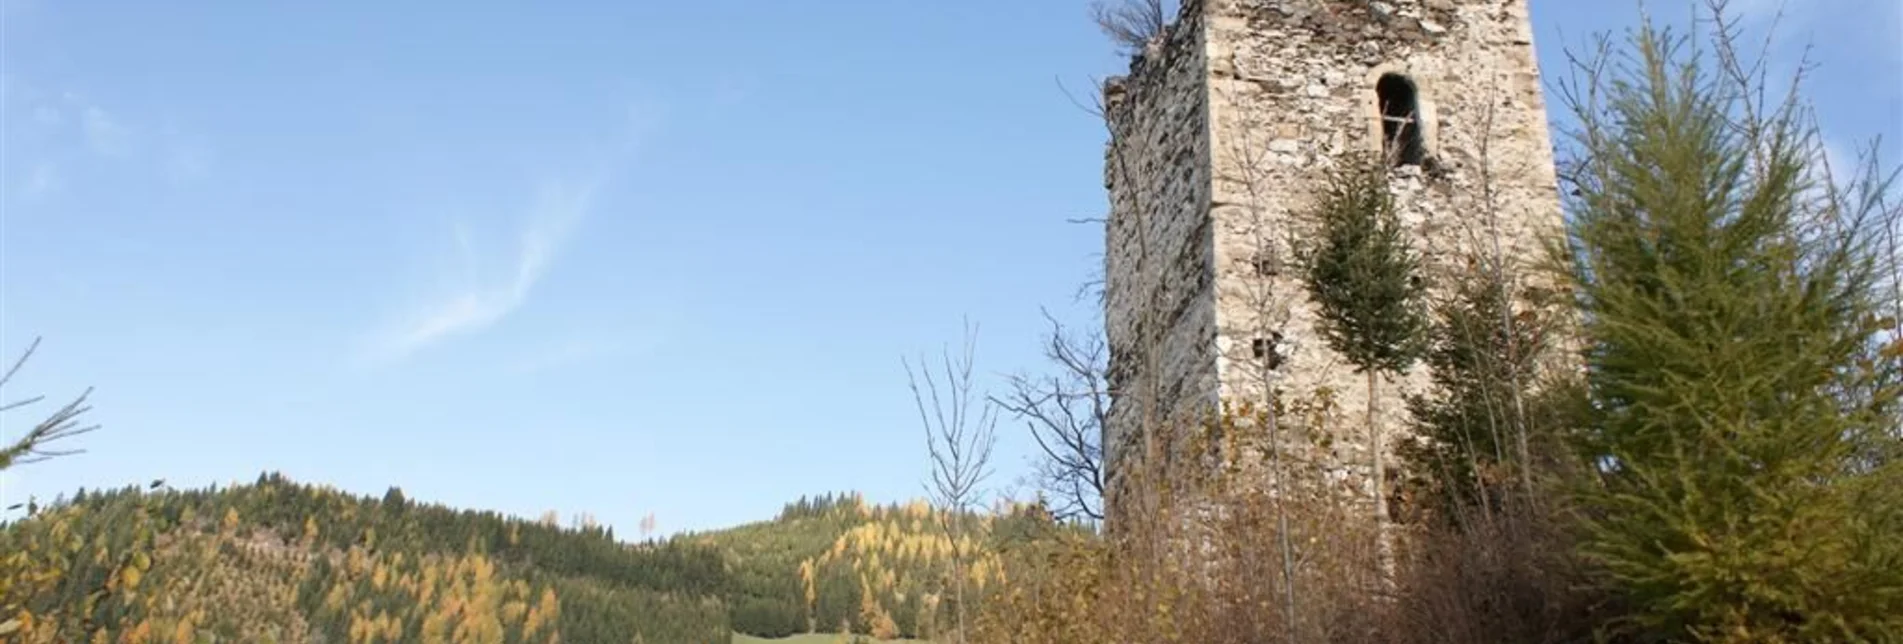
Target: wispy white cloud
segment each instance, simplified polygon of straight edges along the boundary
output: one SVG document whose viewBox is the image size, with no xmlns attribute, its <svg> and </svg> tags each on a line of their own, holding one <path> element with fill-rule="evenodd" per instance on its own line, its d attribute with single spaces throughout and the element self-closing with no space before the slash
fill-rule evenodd
<svg viewBox="0 0 1903 644">
<path fill-rule="evenodd" d="M 497 323 L 525 304 L 538 283 L 542 280 L 572 234 L 592 208 L 600 181 L 572 183 L 549 182 L 542 186 L 521 230 L 516 234 L 513 252 L 495 261 L 485 262 L 477 253 L 466 228 L 458 223 L 451 233 L 461 261 L 451 289 L 423 302 L 415 311 L 380 340 L 375 351 L 383 359 L 400 359 L 453 336 L 480 331 Z M 503 270 L 484 273 L 491 263 L 503 264 Z"/>
<path fill-rule="evenodd" d="M 407 315 L 381 333 L 370 343 L 369 360 L 374 363 L 395 362 L 456 336 L 478 333 L 499 323 L 524 306 L 563 251 L 569 239 L 595 208 L 596 196 L 655 121 L 653 110 L 631 108 L 619 129 L 621 136 L 610 137 L 601 162 L 591 172 L 541 184 L 509 251 L 494 255 L 481 252 L 468 226 L 459 220 L 450 226 L 449 236 L 458 260 L 449 274 L 449 287 L 415 304 Z M 530 366 L 558 364 L 599 353 L 625 350 L 620 340 L 612 343 L 571 343 L 522 364 Z"/>
</svg>

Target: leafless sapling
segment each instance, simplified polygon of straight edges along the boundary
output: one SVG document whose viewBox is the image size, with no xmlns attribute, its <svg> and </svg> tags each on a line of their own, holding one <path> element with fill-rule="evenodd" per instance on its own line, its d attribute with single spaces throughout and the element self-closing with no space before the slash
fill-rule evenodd
<svg viewBox="0 0 1903 644">
<path fill-rule="evenodd" d="M 984 483 L 992 473 L 990 461 L 995 443 L 997 408 L 989 398 L 976 390 L 973 372 L 976 327 L 968 325 L 961 351 L 953 353 L 948 347 L 936 372 L 922 360 L 916 369 L 909 360 L 904 361 L 908 382 L 924 429 L 932 471 L 926 487 L 937 512 L 941 529 L 950 544 L 957 633 L 957 641 L 963 642 L 967 634 L 969 604 L 965 569 L 977 540 L 971 532 L 970 511 L 978 506 Z"/>
</svg>

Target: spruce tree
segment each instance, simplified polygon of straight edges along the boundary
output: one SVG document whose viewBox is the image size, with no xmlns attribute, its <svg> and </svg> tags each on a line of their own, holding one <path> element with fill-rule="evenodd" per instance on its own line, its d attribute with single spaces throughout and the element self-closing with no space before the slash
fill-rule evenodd
<svg viewBox="0 0 1903 644">
<path fill-rule="evenodd" d="M 1545 391 L 1534 386 L 1545 376 L 1537 369 L 1553 348 L 1559 309 L 1545 290 L 1525 287 L 1508 267 L 1491 258 L 1471 257 L 1466 272 L 1454 281 L 1448 297 L 1434 305 L 1434 318 L 1423 360 L 1430 369 L 1432 391 L 1407 398 L 1413 435 L 1403 440 L 1398 451 L 1417 483 L 1430 492 L 1444 518 L 1454 519 L 1471 511 L 1499 511 L 1513 488 L 1531 492 L 1535 464 L 1554 452 L 1552 443 L 1571 392 L 1562 382 L 1547 382 Z"/>
<path fill-rule="evenodd" d="M 1767 106 L 1747 64 L 1734 64 L 1728 30 L 1721 21 L 1711 50 L 1688 52 L 1687 40 L 1645 24 L 1624 60 L 1589 68 L 1583 86 L 1571 92 L 1578 160 L 1568 168 L 1570 273 L 1580 308 L 1590 410 L 1578 444 L 1582 465 L 1595 475 L 1577 489 L 1583 554 L 1631 611 L 1620 626 L 1631 636 L 1733 641 L 1887 641 L 1903 632 L 1903 460 L 1898 460 L 1899 347 L 1888 333 L 1874 234 L 1896 223 L 1876 199 L 1854 199 L 1818 173 L 1821 145 L 1797 95 Z"/>
<path fill-rule="evenodd" d="M 1326 342 L 1367 378 L 1367 423 L 1370 439 L 1372 484 L 1377 529 L 1386 522 L 1382 434 L 1376 417 L 1379 377 L 1399 374 L 1409 369 L 1422 350 L 1426 319 L 1418 256 L 1411 250 L 1388 185 L 1385 166 L 1355 156 L 1325 178 L 1319 198 L 1310 214 L 1316 238 L 1312 244 L 1297 246 L 1305 287 L 1318 309 L 1318 330 Z"/>
</svg>

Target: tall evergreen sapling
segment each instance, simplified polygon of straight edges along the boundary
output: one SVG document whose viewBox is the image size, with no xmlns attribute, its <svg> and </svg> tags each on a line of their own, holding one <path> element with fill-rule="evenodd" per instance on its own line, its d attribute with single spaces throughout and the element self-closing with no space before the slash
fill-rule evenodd
<svg viewBox="0 0 1903 644">
<path fill-rule="evenodd" d="M 1379 377 L 1404 373 L 1421 354 L 1426 320 L 1418 257 L 1410 247 L 1387 185 L 1386 167 L 1359 156 L 1348 161 L 1325 180 L 1320 198 L 1311 213 L 1317 239 L 1313 245 L 1296 245 L 1306 288 L 1318 308 L 1322 338 L 1367 377 L 1367 412 L 1376 525 L 1387 521 L 1384 491 L 1383 440 L 1377 419 Z"/>
</svg>

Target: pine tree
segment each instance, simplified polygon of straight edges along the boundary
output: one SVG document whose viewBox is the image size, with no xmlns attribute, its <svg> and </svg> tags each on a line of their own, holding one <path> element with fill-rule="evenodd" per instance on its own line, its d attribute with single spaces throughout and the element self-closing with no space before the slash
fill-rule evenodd
<svg viewBox="0 0 1903 644">
<path fill-rule="evenodd" d="M 1581 307 L 1591 411 L 1579 443 L 1583 465 L 1598 475 L 1578 490 L 1584 554 L 1632 611 L 1623 627 L 1636 632 L 1728 641 L 1885 641 L 1903 631 L 1903 459 L 1899 459 L 1899 347 L 1884 314 L 1873 234 L 1897 221 L 1876 199 L 1855 199 L 1817 171 L 1821 147 L 1797 95 L 1767 106 L 1747 63 L 1735 63 L 1728 24 L 1720 21 L 1711 50 L 1687 51 L 1687 40 L 1645 24 L 1621 63 L 1589 68 L 1587 86 L 1572 92 L 1581 160 L 1568 171 L 1572 276 Z"/>
</svg>

